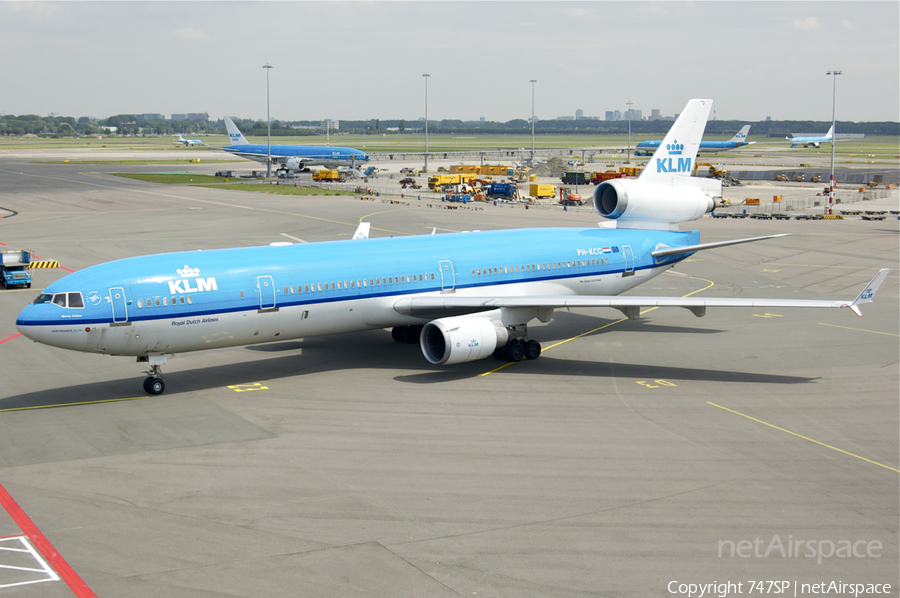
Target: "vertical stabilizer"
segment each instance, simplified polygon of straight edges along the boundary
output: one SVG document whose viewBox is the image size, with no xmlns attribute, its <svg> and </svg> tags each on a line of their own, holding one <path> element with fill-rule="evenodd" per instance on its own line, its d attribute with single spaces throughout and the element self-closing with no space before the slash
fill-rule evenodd
<svg viewBox="0 0 900 598">
<path fill-rule="evenodd" d="M 750 129 L 751 125 L 746 125 L 741 128 L 739 132 L 731 139 L 729 141 L 737 145 L 741 145 L 746 143 L 746 139 Z"/>
<path fill-rule="evenodd" d="M 675 177 L 690 177 L 712 104 L 711 99 L 691 99 L 675 122 L 639 177 L 639 179 L 649 181 L 668 179 Z"/>
<path fill-rule="evenodd" d="M 833 139 L 834 126 L 832 125 L 829 129 L 825 136 L 825 139 L 829 141 Z"/>
<path fill-rule="evenodd" d="M 248 145 L 248 141 L 242 134 L 230 117 L 226 115 L 224 119 L 226 127 L 230 140 L 231 146 L 240 145 Z"/>
</svg>

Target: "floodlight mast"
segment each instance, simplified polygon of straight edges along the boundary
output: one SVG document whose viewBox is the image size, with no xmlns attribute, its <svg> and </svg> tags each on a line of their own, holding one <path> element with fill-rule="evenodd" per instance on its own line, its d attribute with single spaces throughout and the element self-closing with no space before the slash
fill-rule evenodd
<svg viewBox="0 0 900 598">
<path fill-rule="evenodd" d="M 271 137 L 269 91 L 269 70 L 273 68 L 272 66 L 267 63 L 262 68 L 266 69 L 267 104 L 267 175 L 267 179 L 271 177 Z"/>
<path fill-rule="evenodd" d="M 835 109 L 836 87 L 836 76 L 844 74 L 840 70 L 831 70 L 825 74 L 833 76 L 833 95 L 832 118 L 831 158 L 830 188 L 829 197 L 829 201 L 825 208 L 825 214 L 831 214 L 834 201 L 834 190 L 835 186 L 834 181 L 835 144 L 836 139 L 835 122 Z"/>
<path fill-rule="evenodd" d="M 424 172 L 428 172 L 428 85 L 427 85 L 430 74 L 426 74 L 421 75 L 425 80 L 425 145 L 424 168 Z"/>
</svg>

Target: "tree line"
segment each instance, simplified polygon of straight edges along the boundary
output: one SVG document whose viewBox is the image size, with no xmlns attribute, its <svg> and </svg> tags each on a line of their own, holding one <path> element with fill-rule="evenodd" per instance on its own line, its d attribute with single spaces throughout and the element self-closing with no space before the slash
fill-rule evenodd
<svg viewBox="0 0 900 598">
<path fill-rule="evenodd" d="M 171 135 L 226 135 L 224 121 L 151 120 L 139 119 L 123 113 L 104 119 L 27 115 L 0 115 L 0 136 L 21 136 L 29 134 L 45 137 L 67 137 L 109 134 L 112 126 L 118 135 L 166 136 Z M 832 123 L 819 121 L 768 121 L 712 120 L 707 122 L 706 135 L 732 135 L 746 124 L 752 125 L 750 137 L 784 137 L 791 134 L 826 132 Z M 428 127 L 431 134 L 502 135 L 531 135 L 531 123 L 523 118 L 505 122 L 446 120 L 429 120 Z M 629 121 L 573 120 L 538 120 L 535 124 L 535 134 L 595 135 L 626 134 L 629 129 Z M 370 120 L 340 120 L 340 132 L 365 135 L 423 134 L 424 121 L 368 119 Z M 837 121 L 837 131 L 841 133 L 900 136 L 900 123 L 887 121 L 877 122 L 859 122 Z M 271 136 L 322 135 L 321 121 L 288 121 L 272 120 Z M 637 135 L 664 135 L 671 126 L 672 120 L 641 121 L 631 121 L 631 133 Z M 247 119 L 234 119 L 244 135 L 258 137 L 267 135 L 266 122 Z"/>
</svg>

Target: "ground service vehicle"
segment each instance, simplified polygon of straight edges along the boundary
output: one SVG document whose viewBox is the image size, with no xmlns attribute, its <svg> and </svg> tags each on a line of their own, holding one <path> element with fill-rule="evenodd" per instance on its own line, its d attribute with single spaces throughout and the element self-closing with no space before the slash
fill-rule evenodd
<svg viewBox="0 0 900 598">
<path fill-rule="evenodd" d="M 590 183 L 590 173 L 588 173 L 577 171 L 571 171 L 565 173 L 561 178 L 562 183 L 573 185 L 585 185 Z"/>
<path fill-rule="evenodd" d="M 556 196 L 556 186 L 554 185 L 530 183 L 529 196 L 537 198 L 552 198 Z"/>
<path fill-rule="evenodd" d="M 31 260 L 29 252 L 20 250 L 5 250 L 0 252 L 0 282 L 6 288 L 18 286 L 26 288 L 31 288 L 31 274 L 28 268 Z"/>
<path fill-rule="evenodd" d="M 511 200 L 516 199 L 518 189 L 517 185 L 510 183 L 492 183 L 483 188 L 488 198 L 499 198 Z"/>
</svg>

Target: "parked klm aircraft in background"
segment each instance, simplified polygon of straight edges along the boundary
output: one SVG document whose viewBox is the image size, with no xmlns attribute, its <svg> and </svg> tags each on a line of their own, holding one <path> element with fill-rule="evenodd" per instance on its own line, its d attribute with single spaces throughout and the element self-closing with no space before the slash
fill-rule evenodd
<svg viewBox="0 0 900 598">
<path fill-rule="evenodd" d="M 395 341 L 417 342 L 426 359 L 433 365 L 456 364 L 489 357 L 514 361 L 539 358 L 541 345 L 528 337 L 527 325 L 533 321 L 550 322 L 555 309 L 612 307 L 635 319 L 644 306 L 676 306 L 703 317 L 707 307 L 848 307 L 860 316 L 859 304 L 869 302 L 889 271 L 882 269 L 855 299 L 831 300 L 626 296 L 620 294 L 660 274 L 697 251 L 780 236 L 774 235 L 701 244 L 698 231 L 680 231 L 677 223 L 695 220 L 712 210 L 721 191 L 721 181 L 690 177 L 712 100 L 691 100 L 637 180 L 614 179 L 597 186 L 592 199 L 596 211 L 610 220 L 597 228 L 538 228 L 367 239 L 368 227 L 360 227 L 352 240 L 171 253 L 129 258 L 89 267 L 53 282 L 19 314 L 16 324 L 22 335 L 44 344 L 84 352 L 136 357 L 150 367 L 143 389 L 157 395 L 165 389 L 161 370 L 169 354 L 390 327 Z"/>
<path fill-rule="evenodd" d="M 751 125 L 746 125 L 733 137 L 727 141 L 700 141 L 699 152 L 717 152 L 736 148 L 755 143 L 756 142 L 747 142 L 746 138 Z M 636 145 L 637 150 L 635 155 L 650 155 L 650 150 L 655 150 L 661 145 L 661 140 L 649 140 L 641 142 Z"/>
<path fill-rule="evenodd" d="M 808 147 L 811 145 L 819 149 L 821 143 L 833 143 L 833 133 L 834 127 L 832 126 L 826 134 L 825 136 L 809 136 L 805 137 L 799 136 L 792 136 L 786 137 L 791 143 L 791 148 L 796 148 L 801 146 Z"/>
<path fill-rule="evenodd" d="M 301 171 L 310 166 L 321 166 L 333 168 L 342 166 L 357 169 L 357 164 L 369 161 L 369 157 L 365 152 L 353 148 L 339 147 L 288 145 L 271 145 L 271 156 L 273 165 L 277 165 L 277 170 L 292 171 Z M 270 150 L 266 144 L 250 144 L 229 116 L 224 117 L 231 144 L 223 150 L 238 156 L 265 163 Z"/>
<path fill-rule="evenodd" d="M 196 139 L 184 139 L 180 133 L 178 136 L 177 142 L 182 144 L 186 146 L 192 146 L 197 145 L 204 146 L 207 145 L 200 140 Z"/>
</svg>

